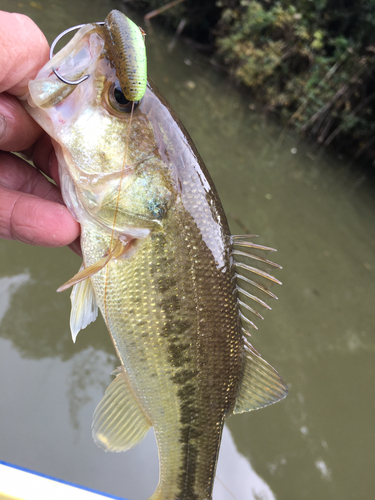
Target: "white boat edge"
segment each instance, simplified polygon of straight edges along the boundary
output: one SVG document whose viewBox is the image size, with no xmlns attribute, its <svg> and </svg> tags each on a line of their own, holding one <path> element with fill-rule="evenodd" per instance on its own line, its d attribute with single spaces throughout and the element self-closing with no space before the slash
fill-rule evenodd
<svg viewBox="0 0 375 500">
<path fill-rule="evenodd" d="M 77 485 L 58 479 L 21 467 L 2 461 L 0 461 L 0 500 L 50 500 L 53 498 L 55 500 L 103 500 L 107 499 L 124 500 L 125 499 L 100 492 Z"/>
</svg>

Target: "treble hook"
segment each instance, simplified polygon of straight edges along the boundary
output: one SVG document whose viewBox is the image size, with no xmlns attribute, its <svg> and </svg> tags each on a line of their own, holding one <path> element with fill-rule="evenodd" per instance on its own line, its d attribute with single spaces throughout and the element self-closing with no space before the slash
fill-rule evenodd
<svg viewBox="0 0 375 500">
<path fill-rule="evenodd" d="M 86 24 L 81 24 L 67 29 L 57 36 L 55 40 L 53 42 L 50 49 L 50 60 L 53 58 L 54 54 L 54 49 L 59 40 L 68 33 L 75 30 L 82 28 Z M 68 80 L 61 76 L 58 72 L 58 71 L 53 68 L 52 69 L 53 73 L 57 76 L 56 77 L 66 84 L 73 85 L 77 85 L 88 79 L 90 75 L 86 75 L 79 79 L 80 80 L 72 81 Z M 102 25 L 106 24 L 103 22 L 99 22 L 95 23 L 91 23 L 93 24 Z"/>
</svg>

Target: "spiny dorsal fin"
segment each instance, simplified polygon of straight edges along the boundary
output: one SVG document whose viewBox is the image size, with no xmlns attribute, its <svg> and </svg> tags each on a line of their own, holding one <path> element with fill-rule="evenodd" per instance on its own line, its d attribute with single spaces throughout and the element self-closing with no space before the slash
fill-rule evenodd
<svg viewBox="0 0 375 500">
<path fill-rule="evenodd" d="M 288 393 L 287 387 L 275 369 L 267 363 L 251 345 L 245 338 L 245 362 L 243 379 L 236 402 L 233 414 L 245 412 L 261 408 L 277 402 L 285 397 Z"/>
<path fill-rule="evenodd" d="M 129 387 L 124 369 L 121 367 L 115 371 L 116 377 L 108 387 L 103 398 L 95 410 L 93 417 L 92 430 L 95 443 L 106 451 L 110 451 L 119 452 L 128 450 L 140 442 L 145 436 L 151 425 L 149 420 L 136 400 Z"/>
<path fill-rule="evenodd" d="M 263 317 L 258 310 L 259 306 L 268 309 L 272 308 L 263 300 L 268 297 L 277 298 L 269 289 L 269 285 L 274 283 L 279 284 L 282 283 L 269 273 L 272 268 L 280 268 L 282 267 L 265 257 L 266 252 L 276 251 L 272 248 L 253 243 L 248 235 L 240 236 L 235 234 L 232 238 L 233 249 L 232 254 L 236 271 L 237 290 L 239 297 L 239 306 L 242 325 L 245 329 L 250 327 L 257 329 L 256 325 L 253 322 L 254 316 L 263 319 Z"/>
<path fill-rule="evenodd" d="M 75 342 L 78 334 L 80 330 L 85 328 L 87 325 L 96 320 L 98 313 L 98 308 L 96 301 L 92 284 L 90 279 L 85 280 L 74 285 L 70 296 L 72 306 L 70 318 L 70 325 L 73 342 Z M 83 264 L 80 269 L 80 272 L 83 268 Z"/>
</svg>

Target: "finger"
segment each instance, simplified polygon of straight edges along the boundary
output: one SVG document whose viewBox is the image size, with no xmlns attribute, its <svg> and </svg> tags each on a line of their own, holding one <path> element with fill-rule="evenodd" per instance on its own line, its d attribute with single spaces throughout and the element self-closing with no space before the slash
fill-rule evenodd
<svg viewBox="0 0 375 500">
<path fill-rule="evenodd" d="M 37 141 L 31 150 L 27 151 L 23 151 L 29 159 L 31 159 L 36 167 L 50 177 L 58 185 L 60 185 L 58 170 L 58 164 L 53 145 L 52 146 L 51 138 L 47 134 L 43 134 Z"/>
<path fill-rule="evenodd" d="M 51 139 L 45 132 L 31 147 L 21 151 L 22 157 L 30 161 L 32 161 L 35 166 L 53 180 L 58 185 L 60 186 L 58 170 L 58 164 L 54 148 Z"/>
<path fill-rule="evenodd" d="M 48 43 L 43 34 L 34 22 L 28 17 L 23 15 L 0 11 L 0 44 L 1 48 L 0 55 L 0 92 L 7 91 L 15 95 L 20 96 L 24 95 L 27 91 L 27 85 L 29 80 L 35 77 L 40 68 L 46 63 L 49 57 L 49 48 Z"/>
<path fill-rule="evenodd" d="M 34 195 L 63 205 L 63 201 L 60 190 L 50 182 L 35 168 L 17 156 L 10 153 L 0 152 L 0 184 L 4 187 L 12 190 Z"/>
<path fill-rule="evenodd" d="M 31 244 L 47 246 L 63 246 L 73 243 L 79 237 L 80 227 L 68 210 L 62 203 L 61 194 L 57 187 L 52 185 L 40 172 L 19 158 L 9 153 L 0 153 L 0 237 L 8 239 L 15 239 Z"/>
<path fill-rule="evenodd" d="M 50 177 L 55 181 L 58 186 L 60 186 L 59 170 L 58 165 L 58 161 L 55 152 L 55 150 L 53 149 L 49 158 L 49 165 Z"/>
<path fill-rule="evenodd" d="M 18 240 L 28 244 L 54 247 L 57 246 L 64 246 L 70 244 L 76 240 L 79 234 L 79 225 L 72 217 L 68 210 L 65 206 L 31 195 L 9 190 L 0 185 L 0 235 L 2 238 Z"/>
<path fill-rule="evenodd" d="M 5 93 L 0 95 L 0 149 L 6 151 L 20 151 L 28 148 L 33 145 L 38 138 L 42 136 L 43 132 L 41 128 L 31 117 L 26 111 L 18 99 L 14 96 Z"/>
</svg>

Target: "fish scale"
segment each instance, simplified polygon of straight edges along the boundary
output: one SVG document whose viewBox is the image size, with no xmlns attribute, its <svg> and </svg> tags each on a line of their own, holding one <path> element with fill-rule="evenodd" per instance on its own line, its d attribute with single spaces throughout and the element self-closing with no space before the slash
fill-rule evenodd
<svg viewBox="0 0 375 500">
<path fill-rule="evenodd" d="M 217 456 L 224 417 L 233 404 L 241 375 L 242 346 L 236 304 L 230 273 L 218 268 L 193 219 L 181 203 L 172 210 L 164 224 L 164 231 L 156 232 L 139 250 L 133 258 L 109 262 L 108 274 L 105 270 L 92 277 L 97 302 L 105 317 L 116 348 L 138 398 L 150 419 L 155 431 L 164 475 L 161 479 L 160 487 L 166 496 L 165 485 L 179 485 L 179 492 L 173 486 L 170 498 L 194 498 L 195 491 L 202 492 L 209 498 Z M 86 265 L 90 265 L 102 256 L 91 251 L 99 245 L 90 241 L 91 234 L 83 232 L 82 241 Z M 139 336 L 145 337 L 146 343 L 136 342 Z M 229 268 L 228 252 L 223 258 Z M 183 484 L 190 485 L 184 496 Z M 148 318 L 140 326 L 138 318 Z M 200 441 L 199 453 L 196 444 L 198 437 Z M 125 287 L 127 294 L 118 293 Z M 205 376 L 208 370 L 213 377 Z M 213 290 L 217 289 L 218 293 L 213 295 Z M 132 314 L 136 307 L 137 315 Z"/>
<path fill-rule="evenodd" d="M 152 82 L 148 82 L 138 106 L 115 103 L 119 85 L 118 75 L 127 76 L 129 60 L 123 61 L 117 37 L 125 33 L 131 21 L 118 12 L 109 17 L 116 23 L 116 37 L 111 36 L 111 24 L 86 26 L 46 65 L 29 85 L 30 94 L 25 108 L 54 139 L 64 202 L 81 225 L 82 268 L 59 291 L 73 286 L 70 325 L 74 341 L 80 330 L 96 319 L 99 307 L 104 318 L 121 364 L 94 413 L 92 428 L 95 442 L 107 451 L 124 451 L 136 445 L 153 426 L 158 447 L 160 464 L 159 485 L 149 500 L 211 500 L 214 479 L 224 420 L 231 415 L 263 407 L 286 397 L 287 388 L 278 374 L 249 343 L 248 327 L 254 327 L 253 318 L 263 318 L 257 309 L 268 306 L 263 300 L 274 296 L 267 284 L 280 282 L 270 274 L 270 268 L 278 266 L 265 257 L 273 249 L 253 243 L 250 236 L 231 236 L 220 200 L 207 170 L 185 129 Z M 91 75 L 73 90 L 59 83 L 52 68 L 74 68 Z M 132 54 L 144 53 L 144 46 L 130 36 L 127 43 L 138 45 Z M 133 25 L 131 33 L 139 33 Z"/>
</svg>

